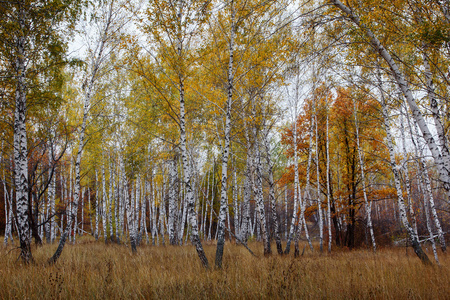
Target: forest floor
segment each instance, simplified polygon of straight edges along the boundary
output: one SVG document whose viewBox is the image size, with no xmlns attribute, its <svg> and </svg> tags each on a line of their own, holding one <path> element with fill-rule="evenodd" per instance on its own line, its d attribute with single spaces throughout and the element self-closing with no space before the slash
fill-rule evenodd
<svg viewBox="0 0 450 300">
<path fill-rule="evenodd" d="M 205 270 L 201 265 L 193 246 L 140 246 L 137 254 L 132 255 L 130 248 L 123 245 L 105 244 L 86 237 L 78 238 L 75 245 L 67 244 L 58 262 L 50 267 L 44 264 L 56 248 L 56 244 L 33 247 L 34 265 L 23 265 L 17 258 L 20 252 L 12 246 L 0 247 L 0 299 L 199 299 L 363 299 L 450 299 L 450 255 L 440 253 L 441 266 L 424 266 L 410 248 L 382 248 L 375 254 L 368 250 L 355 250 L 333 249 L 331 254 L 310 251 L 306 248 L 304 255 L 294 259 L 292 254 L 281 257 L 275 254 L 268 257 L 262 256 L 262 244 L 253 242 L 248 245 L 258 256 L 252 256 L 243 246 L 226 243 L 222 270 L 213 269 Z M 205 244 L 205 249 L 210 264 L 214 265 L 215 244 Z M 427 253 L 432 260 L 432 252 Z"/>
</svg>

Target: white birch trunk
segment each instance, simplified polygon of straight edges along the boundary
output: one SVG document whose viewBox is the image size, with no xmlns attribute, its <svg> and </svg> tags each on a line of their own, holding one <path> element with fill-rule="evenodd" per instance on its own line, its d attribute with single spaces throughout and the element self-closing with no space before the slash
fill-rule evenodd
<svg viewBox="0 0 450 300">
<path fill-rule="evenodd" d="M 248 138 L 248 135 L 246 134 L 247 143 L 246 164 L 244 176 L 244 191 L 242 209 L 242 221 L 240 229 L 240 239 L 246 246 L 249 235 L 250 223 L 250 202 L 252 186 L 251 175 L 252 164 L 251 153 L 251 145 Z"/>
<path fill-rule="evenodd" d="M 431 245 L 432 243 L 432 248 L 435 260 L 438 265 L 440 265 L 440 264 L 437 252 L 436 245 L 432 229 L 430 217 L 429 206 L 429 202 L 428 202 L 426 197 L 424 197 L 424 208 L 425 212 L 427 229 L 429 233 L 430 239 Z"/>
<path fill-rule="evenodd" d="M 301 217 L 303 216 L 299 214 L 297 219 L 298 219 L 297 231 L 296 232 L 294 240 L 294 257 L 298 257 L 300 253 L 299 250 L 299 242 L 301 234 L 304 218 Z M 298 204 L 300 207 L 301 209 L 302 205 L 302 194 L 300 186 L 300 184 L 298 184 L 296 190 L 296 191 L 298 195 Z M 305 223 L 305 229 L 306 227 L 306 221 Z"/>
<path fill-rule="evenodd" d="M 169 242 L 172 246 L 177 244 L 176 223 L 176 215 L 177 211 L 176 207 L 177 205 L 176 200 L 176 192 L 177 170 L 176 163 L 177 161 L 175 157 L 174 159 L 169 161 L 169 191 L 168 222 L 167 226 L 169 237 Z"/>
<path fill-rule="evenodd" d="M 120 205 L 119 220 L 120 232 L 121 240 L 125 241 L 125 221 L 126 201 L 125 197 L 126 189 L 126 177 L 125 168 L 123 160 L 122 155 L 123 154 L 119 153 L 119 166 L 120 170 L 119 185 L 119 201 Z"/>
<path fill-rule="evenodd" d="M 10 238 L 12 245 L 14 242 L 12 232 L 13 226 L 12 228 L 13 222 L 13 208 L 11 199 L 13 195 L 12 186 L 11 187 L 11 192 L 9 195 L 6 180 L 6 176 L 5 172 L 6 166 L 5 160 L 6 161 L 4 157 L 2 157 L 2 161 L 4 165 L 3 167 L 2 176 L 3 191 L 4 197 L 3 197 L 5 204 L 5 229 L 4 244 L 6 248 L 8 242 L 8 238 Z M 2 143 L 2 153 L 4 153 L 3 144 L 3 140 Z M 9 210 L 8 208 L 9 205 Z"/>
<path fill-rule="evenodd" d="M 239 237 L 240 236 L 239 225 L 239 219 L 238 200 L 238 190 L 237 181 L 236 168 L 234 165 L 233 176 L 233 215 L 234 229 L 235 235 Z"/>
<path fill-rule="evenodd" d="M 13 214 L 11 202 L 11 198 L 12 194 L 8 194 L 7 186 L 6 184 L 6 180 L 5 169 L 3 169 L 3 177 L 2 179 L 4 196 L 5 208 L 5 229 L 4 244 L 6 248 L 8 242 L 8 238 L 12 239 L 11 240 L 12 245 L 14 242 L 12 234 L 12 226 Z M 8 206 L 9 204 L 9 208 L 8 210 Z"/>
<path fill-rule="evenodd" d="M 418 239 L 418 232 L 416 218 L 413 206 L 411 194 L 411 186 L 410 182 L 408 165 L 407 158 L 406 144 L 405 137 L 402 111 L 401 111 L 400 117 L 400 129 L 402 144 L 402 148 L 403 154 L 404 156 L 402 160 L 402 164 L 404 172 L 405 182 L 407 194 L 407 208 L 409 212 L 412 224 L 413 229 Z M 399 108 L 402 110 L 403 105 Z"/>
<path fill-rule="evenodd" d="M 164 221 L 166 212 L 165 207 L 165 183 L 164 186 L 162 188 L 161 194 L 161 198 L 159 210 L 159 227 L 162 241 L 162 245 L 165 245 L 165 223 Z"/>
<path fill-rule="evenodd" d="M 60 241 L 58 247 L 53 256 L 49 259 L 49 263 L 51 264 L 55 263 L 61 254 L 63 250 L 67 237 L 70 233 L 70 231 L 78 210 L 78 205 L 80 197 L 81 173 L 81 162 L 82 154 L 85 143 L 84 137 L 87 124 L 87 120 L 90 107 L 90 102 L 92 90 L 93 90 L 94 79 L 92 76 L 90 84 L 85 92 L 84 100 L 83 113 L 83 118 L 80 130 L 78 143 L 78 147 L 75 164 L 75 181 L 73 201 L 71 208 L 68 215 L 66 228 L 61 236 Z M 76 223 L 75 226 L 76 229 Z"/>
<path fill-rule="evenodd" d="M 322 203 L 320 197 L 320 182 L 319 161 L 319 154 L 318 133 L 318 122 L 317 115 L 316 106 L 314 107 L 315 119 L 315 135 L 316 157 L 316 171 L 317 179 L 316 177 L 317 191 L 317 202 L 319 221 L 318 219 L 319 225 L 319 234 L 320 252 L 323 252 L 323 220 Z"/>
<path fill-rule="evenodd" d="M 94 233 L 93 231 L 92 214 L 92 209 L 91 196 L 91 192 L 90 187 L 89 185 L 87 190 L 88 204 L 88 208 L 89 224 L 91 235 L 95 234 Z"/>
<path fill-rule="evenodd" d="M 282 256 L 283 252 L 281 242 L 280 226 L 278 217 L 277 212 L 277 208 L 275 196 L 275 185 L 273 173 L 273 165 L 268 137 L 270 129 L 266 128 L 264 136 L 264 141 L 266 153 L 266 160 L 268 168 L 269 184 L 269 202 L 271 206 L 271 211 L 272 219 L 274 226 L 273 230 L 275 237 L 276 245 L 278 254 Z"/>
<path fill-rule="evenodd" d="M 20 257 L 25 263 L 29 263 L 33 261 L 30 244 L 30 231 L 28 215 L 29 206 L 28 187 L 28 160 L 27 137 L 26 123 L 27 105 L 26 93 L 27 88 L 25 79 L 27 68 L 25 49 L 26 38 L 22 35 L 19 35 L 16 41 L 17 57 L 15 65 L 16 81 L 15 102 L 14 125 L 14 172 L 15 176 L 14 180 L 16 191 L 16 208 L 18 231 L 21 252 Z M 22 5 L 19 5 L 18 18 L 18 22 L 21 29 L 18 33 L 25 32 L 25 8 L 24 1 L 20 1 Z"/>
<path fill-rule="evenodd" d="M 450 155 L 448 147 L 447 139 L 445 134 L 445 130 L 441 120 L 440 113 L 439 104 L 435 92 L 431 70 L 428 57 L 426 55 L 424 51 L 423 53 L 425 81 L 426 87 L 433 119 L 437 133 L 438 137 L 438 141 L 440 148 L 444 164 L 444 170 L 450 170 Z M 446 247 L 444 245 L 444 253 Z M 427 47 L 423 50 L 425 51 Z M 439 225 L 438 230 L 439 231 Z"/>
<path fill-rule="evenodd" d="M 69 187 L 67 193 L 68 191 L 68 209 L 66 210 L 67 216 L 67 223 L 69 235 L 68 236 L 70 242 L 74 242 L 74 238 L 73 231 L 74 223 L 76 223 L 76 216 L 77 218 L 76 211 L 72 214 L 73 210 L 74 193 L 73 184 L 73 170 L 72 165 L 73 161 L 71 159 L 71 164 L 69 167 L 69 181 L 68 183 Z M 73 215 L 75 221 L 70 222 L 70 227 L 69 222 Z"/>
<path fill-rule="evenodd" d="M 108 35 L 111 23 L 113 5 L 111 1 L 106 19 L 105 26 L 101 34 L 101 37 L 96 50 L 98 50 L 93 57 L 89 76 L 86 80 L 84 94 L 83 119 L 80 130 L 78 148 L 75 166 L 75 192 L 71 215 L 68 219 L 68 223 L 66 229 L 62 235 L 57 249 L 52 258 L 48 261 L 52 263 L 56 262 L 62 252 L 65 243 L 66 237 L 70 232 L 73 220 L 73 216 L 77 211 L 80 194 L 80 183 L 81 177 L 80 172 L 80 168 L 82 153 L 85 144 L 84 137 L 87 124 L 87 120 L 90 107 L 90 102 L 94 92 L 94 87 L 98 72 L 103 59 L 104 59 L 103 54 L 107 35 Z M 106 240 L 106 233 L 105 238 Z"/>
<path fill-rule="evenodd" d="M 288 237 L 287 243 L 284 254 L 289 254 L 291 241 L 294 237 L 295 229 L 296 225 L 298 222 L 297 214 L 298 208 L 298 191 L 297 189 L 299 181 L 298 172 L 298 164 L 297 141 L 297 117 L 295 117 L 294 125 L 293 138 L 294 160 L 294 203 L 293 214 L 292 216 L 290 229 Z"/>
<path fill-rule="evenodd" d="M 4 246 L 6 247 L 8 243 L 8 240 L 10 228 L 9 223 L 10 225 L 9 218 L 9 212 L 7 204 L 7 191 L 6 186 L 4 181 L 3 180 L 4 192 L 5 211 L 5 231 L 4 242 Z"/>
<path fill-rule="evenodd" d="M 210 207 L 210 218 L 208 234 L 208 241 L 210 241 L 212 237 L 212 227 L 213 217 L 214 207 L 215 189 L 215 167 L 213 164 L 213 177 L 211 190 L 212 190 L 211 196 Z"/>
<path fill-rule="evenodd" d="M 85 191 L 85 187 L 83 187 L 81 195 L 82 202 L 81 207 L 81 226 L 79 234 L 82 235 L 84 235 L 84 210 L 85 202 L 84 204 Z"/>
<path fill-rule="evenodd" d="M 102 222 L 104 238 L 105 243 L 107 243 L 107 237 L 108 239 L 107 232 L 107 204 L 106 185 L 106 181 L 105 176 L 106 178 L 104 164 L 102 164 Z"/>
<path fill-rule="evenodd" d="M 189 227 L 189 224 L 186 224 L 186 220 L 187 219 L 189 219 L 187 208 L 187 201 L 188 203 L 186 196 L 182 198 L 182 205 L 183 205 L 181 217 L 180 226 L 179 231 L 180 229 L 179 236 L 179 241 L 181 246 L 185 230 L 186 228 L 186 239 L 188 235 L 188 229 L 187 231 L 186 225 Z M 195 190 L 195 186 L 194 184 L 193 191 Z M 196 212 L 198 211 L 194 210 L 196 214 L 198 213 Z"/>
<path fill-rule="evenodd" d="M 287 186 L 285 186 L 284 198 L 285 210 L 284 226 L 285 230 L 285 238 L 287 241 L 288 235 L 288 198 L 287 194 L 288 190 Z"/>
<path fill-rule="evenodd" d="M 423 158 L 422 147 L 419 137 L 417 146 L 413 138 L 413 143 L 415 147 L 417 160 L 418 165 L 417 168 L 419 175 L 419 182 L 422 187 L 422 190 L 424 194 L 424 205 L 426 217 L 427 227 L 431 237 L 433 236 L 431 224 L 429 224 L 430 220 L 429 221 L 430 208 L 434 207 L 434 199 L 432 191 L 431 181 L 428 173 L 426 164 Z M 445 249 L 445 244 L 445 240 L 442 232 L 442 240 L 439 234 L 440 227 L 436 226 L 438 233 L 438 237 L 441 244 L 441 248 Z M 439 265 L 439 261 L 437 257 L 437 252 L 435 252 L 435 245 L 433 249 L 436 261 Z M 415 127 L 415 133 L 418 133 L 417 127 Z M 434 245 L 434 237 L 432 241 Z"/>
<path fill-rule="evenodd" d="M 143 235 L 145 235 L 146 240 L 146 244 L 149 244 L 149 240 L 147 226 L 147 205 L 148 201 L 149 201 L 147 197 L 149 188 L 148 182 L 145 178 L 144 181 L 144 191 L 142 197 L 142 201 L 141 220 L 141 228 L 143 231 Z"/>
<path fill-rule="evenodd" d="M 134 196 L 133 189 L 131 189 L 131 193 L 129 196 L 128 189 L 128 183 L 124 173 L 122 175 L 124 179 L 124 200 L 126 207 L 126 208 L 128 231 L 132 253 L 136 253 L 137 251 L 137 244 L 135 232 L 134 211 L 135 213 L 134 207 L 133 194 Z"/>
<path fill-rule="evenodd" d="M 326 177 L 327 183 L 326 181 L 327 187 L 327 215 L 328 237 L 329 237 L 328 244 L 328 252 L 331 253 L 332 240 L 331 221 L 331 210 L 330 195 L 331 191 L 330 186 L 330 167 L 329 146 L 329 122 L 328 101 L 328 97 L 327 99 L 327 103 L 326 128 Z"/>
<path fill-rule="evenodd" d="M 96 169 L 95 171 L 95 199 L 96 203 L 95 222 L 95 227 L 94 236 L 97 241 L 99 237 L 99 230 L 100 216 L 101 212 L 99 199 L 98 180 L 98 173 Z"/>
<path fill-rule="evenodd" d="M 63 176 L 62 171 L 60 175 L 61 189 L 61 200 L 62 204 L 66 205 L 67 199 L 67 190 L 64 177 Z M 61 236 L 62 234 L 64 229 L 63 225 L 64 219 L 64 214 L 61 214 L 60 220 L 60 224 L 61 224 L 59 229 L 60 233 Z"/>
<path fill-rule="evenodd" d="M 193 193 L 192 177 L 191 167 L 188 161 L 188 155 L 186 145 L 185 111 L 184 104 L 185 104 L 184 93 L 184 87 L 182 81 L 180 81 L 180 137 L 182 156 L 184 179 L 184 188 L 186 193 L 186 197 L 187 213 L 189 219 L 189 223 L 191 230 L 191 240 L 195 247 L 196 247 L 197 253 L 204 267 L 208 269 L 208 262 L 199 237 L 198 228 L 197 214 L 195 210 L 195 201 Z"/>
<path fill-rule="evenodd" d="M 387 144 L 389 152 L 390 160 L 391 167 L 394 175 L 394 181 L 397 194 L 397 199 L 399 211 L 399 216 L 407 232 L 412 244 L 414 250 L 417 256 L 421 259 L 423 263 L 427 264 L 431 264 L 431 263 L 428 257 L 423 251 L 415 234 L 407 218 L 405 205 L 404 203 L 400 180 L 400 176 L 397 165 L 395 161 L 395 156 L 393 144 L 391 131 L 389 121 L 388 111 L 381 86 L 381 80 L 379 89 L 381 96 L 382 111 L 386 135 Z"/>
<path fill-rule="evenodd" d="M 236 24 L 235 17 L 236 19 L 236 12 L 234 6 L 234 1 L 232 0 L 230 4 L 231 18 L 231 25 L 229 43 L 229 59 L 227 76 L 228 74 L 227 91 L 227 100 L 225 106 L 225 117 L 224 140 L 222 151 L 222 164 L 221 187 L 221 195 L 217 231 L 217 243 L 215 264 L 217 268 L 222 268 L 222 261 L 225 242 L 225 226 L 226 210 L 228 203 L 227 190 L 228 162 L 230 147 L 231 114 L 231 109 L 234 85 L 234 50 L 235 46 Z"/>
<path fill-rule="evenodd" d="M 152 180 L 152 206 L 152 244 L 155 245 L 155 241 L 157 246 L 158 244 L 159 246 L 159 238 L 157 230 L 157 216 L 156 197 L 157 193 L 156 188 L 156 184 L 154 180 Z"/>
<path fill-rule="evenodd" d="M 116 166 L 113 171 L 114 177 L 113 183 L 115 208 L 115 220 L 114 218 L 115 225 L 115 229 L 116 241 L 119 245 L 121 242 L 121 230 L 120 223 L 121 203 L 120 180 L 120 173 L 117 168 L 117 166 Z"/>
<path fill-rule="evenodd" d="M 354 102 L 354 115 L 356 135 L 357 148 L 361 174 L 361 180 L 363 192 L 365 209 L 366 212 L 367 222 L 371 238 L 372 246 L 374 252 L 376 252 L 376 243 L 372 224 L 371 209 L 371 205 L 368 200 L 366 189 L 365 171 L 364 166 L 364 159 L 360 144 L 359 131 L 357 116 L 357 109 L 355 99 Z"/>
<path fill-rule="evenodd" d="M 109 157 L 110 161 L 108 166 L 109 170 L 109 192 L 108 196 L 109 200 L 108 207 L 108 221 L 109 235 L 112 242 L 113 240 L 114 234 L 113 221 L 112 223 L 113 218 L 114 206 L 114 201 L 113 184 L 114 178 L 113 178 L 111 155 Z"/>
<path fill-rule="evenodd" d="M 205 199 L 204 202 L 204 212 L 202 225 L 203 233 L 203 237 L 205 240 L 206 236 L 206 224 L 208 207 L 209 197 L 209 184 L 210 180 L 209 173 L 208 171 L 206 175 L 207 176 L 206 193 Z"/>
<path fill-rule="evenodd" d="M 313 121 L 312 116 L 310 120 L 309 137 L 309 142 L 308 159 L 306 173 L 306 179 L 305 198 L 301 205 L 301 213 L 303 220 L 304 218 L 304 213 L 306 209 L 306 201 L 308 198 L 310 205 L 312 202 L 310 183 L 311 172 L 312 154 L 312 147 L 313 125 Z M 305 234 L 309 244 L 311 251 L 313 251 L 313 248 L 311 240 L 309 236 L 308 228 L 307 227 L 306 220 L 304 220 L 304 222 Z"/>
<path fill-rule="evenodd" d="M 447 141 L 444 128 L 441 121 L 437 98 L 435 93 L 432 79 L 432 75 L 428 59 L 424 53 L 424 64 L 426 81 L 427 91 L 433 118 L 438 135 L 438 139 L 440 143 L 442 155 L 444 160 L 446 170 L 450 170 L 450 155 L 447 144 Z M 431 196 L 429 203 L 431 212 L 437 230 L 439 239 L 441 246 L 441 250 L 446 253 L 446 246 L 444 234 L 439 220 L 437 214 L 435 206 L 434 200 Z"/>
<path fill-rule="evenodd" d="M 140 223 L 140 209 L 141 203 L 140 182 L 140 175 L 138 174 L 136 179 L 135 182 L 135 187 L 134 192 L 135 190 L 134 205 L 134 219 L 133 217 L 134 223 L 134 228 L 135 232 L 134 232 L 136 239 L 138 247 L 139 246 L 141 242 L 141 238 Z"/>
<path fill-rule="evenodd" d="M 201 243 L 198 231 L 198 225 L 197 214 L 195 210 L 195 201 L 193 191 L 193 183 L 191 166 L 189 165 L 186 137 L 185 105 L 184 71 L 183 69 L 179 76 L 180 110 L 180 141 L 184 178 L 184 185 L 189 223 L 191 227 L 191 242 L 195 245 L 197 253 L 204 267 L 208 269 L 208 261 L 207 259 Z M 183 0 L 178 0 L 178 12 L 177 16 L 178 26 L 178 54 L 181 59 L 183 56 L 183 46 L 181 36 L 181 31 Z"/>
</svg>

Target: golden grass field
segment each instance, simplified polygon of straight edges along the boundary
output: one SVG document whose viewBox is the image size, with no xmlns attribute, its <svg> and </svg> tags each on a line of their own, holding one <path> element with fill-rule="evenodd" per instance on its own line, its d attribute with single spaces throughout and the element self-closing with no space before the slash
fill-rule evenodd
<svg viewBox="0 0 450 300">
<path fill-rule="evenodd" d="M 223 270 L 212 269 L 206 270 L 202 267 L 193 246 L 140 246 L 135 256 L 127 246 L 114 244 L 106 245 L 100 242 L 94 242 L 92 238 L 85 237 L 78 240 L 76 245 L 67 244 L 57 264 L 50 266 L 45 265 L 46 259 L 50 257 L 57 245 L 45 245 L 39 248 L 32 246 L 36 264 L 23 266 L 17 259 L 19 251 L 12 246 L 0 247 L 0 299 L 274 299 L 450 299 L 450 260 L 448 255 L 440 253 L 441 266 L 424 266 L 414 254 L 412 249 L 398 248 L 381 249 L 375 254 L 367 250 L 357 250 L 353 251 L 334 249 L 330 255 L 306 250 L 303 256 L 294 259 L 293 255 L 280 257 L 276 255 L 262 257 L 262 244 L 254 242 L 249 245 L 259 256 L 253 258 L 243 246 L 226 243 Z M 210 264 L 214 265 L 215 245 L 204 245 Z"/>
</svg>

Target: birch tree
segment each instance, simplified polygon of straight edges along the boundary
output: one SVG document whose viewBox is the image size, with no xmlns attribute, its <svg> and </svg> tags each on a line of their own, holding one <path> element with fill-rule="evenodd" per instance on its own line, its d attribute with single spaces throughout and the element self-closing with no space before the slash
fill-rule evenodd
<svg viewBox="0 0 450 300">
<path fill-rule="evenodd" d="M 74 219 L 77 212 L 80 196 L 81 176 L 81 160 L 84 146 L 86 142 L 85 137 L 86 128 L 88 124 L 88 118 L 91 106 L 91 101 L 95 94 L 96 90 L 96 85 L 100 76 L 104 70 L 105 62 L 119 44 L 120 38 L 120 34 L 127 21 L 123 15 L 123 8 L 122 3 L 112 0 L 105 4 L 101 2 L 94 4 L 93 10 L 99 10 L 103 13 L 103 17 L 96 23 L 98 31 L 94 37 L 85 37 L 96 41 L 88 47 L 89 55 L 85 80 L 83 86 L 83 106 L 82 121 L 79 132 L 78 146 L 75 164 L 75 184 L 74 201 L 72 205 L 72 209 L 69 213 L 67 226 L 60 239 L 58 247 L 53 256 L 49 259 L 49 263 L 55 263 L 61 254 Z M 105 231 L 105 240 L 107 239 L 106 233 Z M 104 187 L 103 191 L 105 195 Z"/>
<path fill-rule="evenodd" d="M 398 165 L 396 164 L 391 129 L 389 122 L 389 118 L 388 109 L 385 98 L 381 80 L 380 75 L 379 76 L 378 90 L 379 89 L 382 108 L 382 112 L 385 130 L 386 130 L 386 137 L 387 145 L 389 152 L 391 168 L 394 175 L 394 181 L 397 194 L 397 199 L 400 217 L 402 223 L 406 229 L 409 238 L 411 242 L 416 255 L 420 258 L 423 263 L 427 264 L 431 264 L 430 260 L 426 254 L 422 249 L 418 240 L 418 238 L 415 234 L 407 218 L 406 212 L 406 208 L 404 202 L 402 189 L 401 189 L 399 169 Z"/>
<path fill-rule="evenodd" d="M 369 228 L 373 251 L 376 252 L 376 245 L 375 238 L 373 230 L 372 222 L 371 209 L 371 203 L 369 203 L 366 190 L 365 172 L 364 167 L 364 162 L 363 153 L 362 149 L 360 145 L 360 138 L 359 133 L 356 103 L 354 99 L 354 118 L 356 134 L 356 138 L 358 153 L 360 170 L 361 174 L 361 178 L 364 200 L 364 202 L 368 227 Z"/>
<path fill-rule="evenodd" d="M 196 248 L 199 257 L 204 267 L 208 268 L 208 261 L 206 257 L 199 237 L 197 215 L 195 208 L 193 173 L 189 160 L 189 154 L 187 148 L 187 138 L 188 132 L 186 114 L 187 106 L 186 84 L 191 75 L 192 64 L 196 61 L 192 48 L 194 47 L 194 42 L 202 31 L 208 16 L 209 3 L 197 1 L 171 1 L 173 0 L 163 1 L 155 0 L 152 7 L 148 10 L 149 21 L 151 21 L 154 28 L 146 27 L 158 44 L 161 50 L 160 58 L 156 58 L 156 63 L 160 65 L 165 65 L 169 68 L 163 74 L 169 81 L 171 86 L 176 90 L 178 99 L 179 111 L 173 110 L 174 119 L 178 126 L 180 135 L 179 145 L 183 170 L 183 186 L 186 194 L 187 212 L 191 229 L 191 239 Z M 161 88 L 154 82 L 151 83 L 168 104 L 169 95 L 165 94 Z M 174 234 L 170 234 L 173 242 L 176 239 Z M 171 225 L 172 215 L 171 216 L 170 230 L 175 232 Z M 173 203 L 172 205 L 169 214 L 173 212 Z"/>
<path fill-rule="evenodd" d="M 30 209 L 29 184 L 27 129 L 28 109 L 33 101 L 30 92 L 37 87 L 37 80 L 47 77 L 51 72 L 46 73 L 56 62 L 61 64 L 65 51 L 55 52 L 53 47 L 63 47 L 65 41 L 59 29 L 68 28 L 64 26 L 72 24 L 78 12 L 78 2 L 70 0 L 64 1 L 27 1 L 22 0 L 3 2 L 0 9 L 2 16 L 0 23 L 0 61 L 4 62 L 2 70 L 2 84 L 7 80 L 9 97 L 14 117 L 14 137 L 13 141 L 14 155 L 14 164 L 17 222 L 21 253 L 20 256 L 24 262 L 29 263 L 33 261 L 30 245 L 30 221 L 28 214 Z"/>
</svg>

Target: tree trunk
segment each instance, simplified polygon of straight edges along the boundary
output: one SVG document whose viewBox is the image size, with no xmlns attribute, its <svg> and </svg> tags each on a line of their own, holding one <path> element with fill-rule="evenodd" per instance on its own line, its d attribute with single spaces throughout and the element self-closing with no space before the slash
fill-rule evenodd
<svg viewBox="0 0 450 300">
<path fill-rule="evenodd" d="M 296 96 L 294 106 L 294 113 L 293 136 L 293 141 L 294 163 L 294 204 L 293 213 L 292 217 L 290 230 L 288 235 L 287 242 L 284 254 L 289 254 L 290 250 L 290 245 L 295 233 L 295 228 L 297 223 L 297 219 L 298 213 L 297 215 L 298 205 L 298 190 L 297 190 L 299 182 L 298 171 L 298 167 L 297 134 L 297 105 L 299 94 L 298 96 L 299 90 L 298 92 L 299 86 L 297 81 L 296 89 Z M 297 75 L 297 80 L 298 82 L 298 73 Z"/>
<path fill-rule="evenodd" d="M 14 123 L 14 166 L 16 194 L 16 207 L 18 230 L 21 251 L 20 256 L 25 263 L 33 262 L 30 243 L 30 234 L 29 217 L 28 213 L 29 209 L 28 178 L 28 156 L 27 141 L 26 118 L 27 103 L 26 94 L 27 87 L 25 79 L 27 68 L 25 58 L 25 46 L 26 40 L 24 36 L 17 37 L 17 51 L 18 53 L 15 66 L 16 76 L 15 106 Z M 20 1 L 18 16 L 19 18 L 18 22 L 21 29 L 19 32 L 24 32 L 25 20 L 24 1 Z"/>
<path fill-rule="evenodd" d="M 266 159 L 268 168 L 269 184 L 269 202 L 271 206 L 271 210 L 274 229 L 273 230 L 275 237 L 276 245 L 278 254 L 282 256 L 283 252 L 281 242 L 280 226 L 277 214 L 277 209 L 275 195 L 275 185 L 273 173 L 273 162 L 272 164 L 270 149 L 268 137 L 268 128 L 264 135 L 264 141 L 266 153 Z"/>
<path fill-rule="evenodd" d="M 260 228 L 264 246 L 264 255 L 270 255 L 271 251 L 270 242 L 268 234 L 266 217 L 265 214 L 265 210 L 263 194 L 262 177 L 262 161 L 261 163 L 259 144 L 258 138 L 255 133 L 255 168 L 256 182 L 254 187 L 255 191 L 256 201 L 257 207 L 259 214 Z"/>
<path fill-rule="evenodd" d="M 222 268 L 222 262 L 225 240 L 225 227 L 226 209 L 228 204 L 227 189 L 227 182 L 228 160 L 230 148 L 231 111 L 234 83 L 234 54 L 236 27 L 235 17 L 236 13 L 234 6 L 234 1 L 231 1 L 230 5 L 231 15 L 231 27 L 229 43 L 229 54 L 228 73 L 227 98 L 225 110 L 224 144 L 222 150 L 222 164 L 221 187 L 221 196 L 218 222 L 217 243 L 215 264 L 217 268 Z"/>
<path fill-rule="evenodd" d="M 248 134 L 246 134 L 247 143 L 246 160 L 246 165 L 244 175 L 244 191 L 242 209 L 242 221 L 240 229 L 240 239 L 246 246 L 249 235 L 250 229 L 250 202 L 252 186 L 251 177 L 251 145 L 249 141 Z"/>
<path fill-rule="evenodd" d="M 96 203 L 95 222 L 95 227 L 94 236 L 97 241 L 99 237 L 99 228 L 100 214 L 101 214 L 99 198 L 98 181 L 98 174 L 96 169 L 95 171 L 95 197 Z"/>
<path fill-rule="evenodd" d="M 81 173 L 81 162 L 82 154 L 85 143 L 84 139 L 87 122 L 88 114 L 90 107 L 90 103 L 93 81 L 93 77 L 90 84 L 87 90 L 85 96 L 83 111 L 83 120 L 81 125 L 78 146 L 77 154 L 75 164 L 75 178 L 74 195 L 73 202 L 71 208 L 67 217 L 67 221 L 66 228 L 61 236 L 60 241 L 56 250 L 54 254 L 48 261 L 49 265 L 55 263 L 60 256 L 63 250 L 67 237 L 70 233 L 76 214 L 78 210 L 78 205 L 80 197 Z"/>
<path fill-rule="evenodd" d="M 107 231 L 107 204 L 106 185 L 106 178 L 104 164 L 102 164 L 102 220 L 104 239 L 104 240 L 106 244 L 108 240 L 106 239 L 108 238 Z"/>
<path fill-rule="evenodd" d="M 176 193 L 177 173 L 177 165 L 176 167 L 177 160 L 175 156 L 173 159 L 169 161 L 169 195 L 168 202 L 169 200 L 168 211 L 168 222 L 167 226 L 169 237 L 169 241 L 170 245 L 177 245 L 176 223 L 177 203 Z"/>
<path fill-rule="evenodd" d="M 316 106 L 314 107 L 315 115 L 315 124 L 316 156 L 316 168 L 317 182 L 316 180 L 317 186 L 317 205 L 319 218 L 318 223 L 319 221 L 319 235 L 320 251 L 322 254 L 323 250 L 323 218 L 322 203 L 320 197 L 320 182 L 319 161 L 319 154 L 318 133 L 318 122 L 317 115 Z"/>
<path fill-rule="evenodd" d="M 407 232 L 413 248 L 416 254 L 421 260 L 425 264 L 431 264 L 430 260 L 426 254 L 422 249 L 412 227 L 411 227 L 406 215 L 406 210 L 404 202 L 403 197 L 400 180 L 400 176 L 397 165 L 395 160 L 395 156 L 391 132 L 389 122 L 388 110 L 385 101 L 381 84 L 381 77 L 380 79 L 379 88 L 381 96 L 382 111 L 387 138 L 386 138 L 388 146 L 391 167 L 394 175 L 394 180 L 397 194 L 397 198 L 400 218 Z"/>
<path fill-rule="evenodd" d="M 360 146 L 359 130 L 358 126 L 357 115 L 357 109 L 355 99 L 354 101 L 354 114 L 355 122 L 356 138 L 358 154 L 361 174 L 361 178 L 364 200 L 365 210 L 366 212 L 367 222 L 371 238 L 372 246 L 374 252 L 376 252 L 376 243 L 374 234 L 373 230 L 371 212 L 371 205 L 368 200 L 367 196 L 366 187 L 365 177 L 364 162 L 363 153 Z"/>
<path fill-rule="evenodd" d="M 328 101 L 328 97 L 326 102 L 327 106 L 326 125 L 326 174 L 327 196 L 327 215 L 328 237 L 329 237 L 328 244 L 328 252 L 331 253 L 332 241 L 331 220 L 331 210 L 330 195 L 331 191 L 330 186 L 330 167 L 329 146 L 329 122 Z"/>
<path fill-rule="evenodd" d="M 407 194 L 407 208 L 409 212 L 412 224 L 413 229 L 417 237 L 418 235 L 417 222 L 413 206 L 411 194 L 411 184 L 409 176 L 409 172 L 407 158 L 408 160 L 407 154 L 405 136 L 404 129 L 403 116 L 402 111 L 403 105 L 399 108 L 401 109 L 400 120 L 400 129 L 402 144 L 402 149 L 404 157 L 403 156 L 402 163 L 403 167 L 405 176 L 405 182 Z"/>
</svg>

